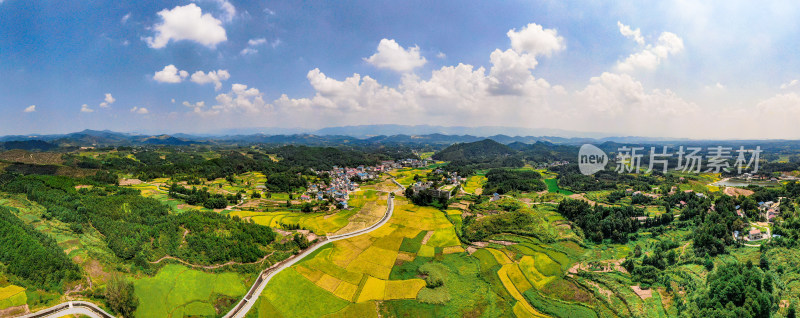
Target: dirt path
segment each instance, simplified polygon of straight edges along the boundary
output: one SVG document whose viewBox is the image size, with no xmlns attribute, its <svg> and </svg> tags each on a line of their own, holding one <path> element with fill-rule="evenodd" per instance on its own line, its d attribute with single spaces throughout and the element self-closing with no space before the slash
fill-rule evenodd
<svg viewBox="0 0 800 318">
<path fill-rule="evenodd" d="M 191 267 L 207 269 L 214 269 L 226 266 L 233 265 L 247 265 L 258 264 L 264 262 L 267 258 L 276 252 L 273 252 L 254 262 L 246 263 L 236 262 L 230 261 L 226 263 L 222 264 L 212 265 L 200 265 L 192 264 L 181 259 L 168 255 L 165 256 L 156 261 L 148 262 L 152 264 L 157 264 L 167 259 L 171 259 L 179 262 L 183 264 Z"/>
<path fill-rule="evenodd" d="M 581 200 L 585 201 L 591 205 L 598 205 L 606 207 L 610 205 L 603 203 L 598 203 L 585 197 L 585 193 L 577 193 L 570 195 L 567 197 L 574 199 Z"/>
</svg>

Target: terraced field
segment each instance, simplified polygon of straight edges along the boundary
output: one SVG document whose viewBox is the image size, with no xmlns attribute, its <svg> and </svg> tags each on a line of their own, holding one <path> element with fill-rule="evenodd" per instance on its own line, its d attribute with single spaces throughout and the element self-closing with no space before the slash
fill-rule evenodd
<svg viewBox="0 0 800 318">
<path fill-rule="evenodd" d="M 540 317 L 552 315 L 548 308 L 542 308 L 541 303 L 532 300 L 531 295 L 538 295 L 554 282 L 562 280 L 569 268 L 579 256 L 575 251 L 544 245 L 531 238 L 513 235 L 503 235 L 494 237 L 502 240 L 507 245 L 492 244 L 488 247 L 478 250 L 472 254 L 480 261 L 481 271 L 489 275 L 494 275 L 498 280 L 494 285 L 506 292 L 516 301 L 513 308 L 514 314 L 519 317 Z"/>
<path fill-rule="evenodd" d="M 412 263 L 416 260 L 429 260 L 434 257 L 463 252 L 453 226 L 442 212 L 432 208 L 415 206 L 399 196 L 395 201 L 395 209 L 392 219 L 380 228 L 372 232 L 346 240 L 338 241 L 320 249 L 288 270 L 280 273 L 266 287 L 252 315 L 260 317 L 297 317 L 320 316 L 327 314 L 347 315 L 354 312 L 362 312 L 376 317 L 378 311 L 374 302 L 417 298 L 419 291 L 426 287 L 425 281 L 415 275 L 402 275 L 403 264 Z M 289 289 L 293 295 L 312 295 L 321 301 L 307 302 L 304 296 L 296 301 L 283 297 Z M 373 303 L 370 307 L 363 303 Z"/>
</svg>

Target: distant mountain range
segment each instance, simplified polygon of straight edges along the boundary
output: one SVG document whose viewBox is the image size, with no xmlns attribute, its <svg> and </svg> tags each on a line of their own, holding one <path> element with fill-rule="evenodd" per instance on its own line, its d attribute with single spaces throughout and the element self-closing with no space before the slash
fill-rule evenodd
<svg viewBox="0 0 800 318">
<path fill-rule="evenodd" d="M 429 135 L 433 134 L 454 135 L 467 135 L 479 137 L 486 137 L 499 135 L 514 136 L 546 136 L 568 138 L 599 138 L 614 137 L 613 134 L 594 132 L 584 132 L 556 129 L 492 126 L 479 126 L 475 127 L 457 126 L 410 125 L 384 124 L 382 125 L 365 125 L 330 127 L 315 130 L 311 129 L 289 128 L 241 128 L 221 130 L 214 134 L 198 134 L 198 136 L 250 135 L 258 134 L 273 135 L 287 135 L 304 134 L 330 136 L 330 135 L 355 137 L 363 139 L 378 136 L 411 135 Z M 665 140 L 662 138 L 645 138 L 649 140 Z M 626 137 L 630 139 L 639 137 Z"/>
<path fill-rule="evenodd" d="M 133 133 L 123 133 L 106 130 L 86 130 L 67 134 L 33 135 L 12 135 L 0 137 L 0 147 L 7 149 L 38 149 L 45 150 L 57 147 L 103 146 L 170 145 L 178 146 L 193 145 L 209 145 L 288 144 L 322 146 L 351 145 L 356 146 L 383 144 L 410 145 L 418 144 L 439 145 L 450 145 L 456 143 L 467 143 L 490 139 L 517 149 L 526 144 L 533 144 L 537 142 L 572 145 L 588 143 L 599 144 L 654 144 L 697 143 L 702 141 L 682 139 L 636 137 L 595 137 L 580 136 L 566 137 L 553 135 L 558 134 L 566 135 L 571 132 L 565 131 L 501 127 L 449 127 L 437 126 L 369 125 L 325 128 L 312 132 L 279 134 L 249 133 L 216 135 L 174 134 L 170 135 L 162 134 L 153 135 Z M 279 131 L 272 128 L 273 133 Z"/>
</svg>

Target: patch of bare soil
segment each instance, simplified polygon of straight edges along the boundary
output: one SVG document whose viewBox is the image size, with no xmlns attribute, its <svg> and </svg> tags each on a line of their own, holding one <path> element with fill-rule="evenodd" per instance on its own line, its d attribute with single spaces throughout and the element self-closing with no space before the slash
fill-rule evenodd
<svg viewBox="0 0 800 318">
<path fill-rule="evenodd" d="M 580 268 L 580 263 L 575 263 L 572 267 L 568 269 L 568 272 L 570 275 L 571 276 L 577 273 Z"/>
<path fill-rule="evenodd" d="M 500 245 L 509 246 L 517 244 L 518 243 L 513 242 L 498 240 L 489 240 L 490 243 L 498 244 Z"/>
<path fill-rule="evenodd" d="M 723 192 L 727 195 L 730 196 L 736 196 L 743 195 L 747 197 L 755 193 L 751 190 L 737 188 L 733 187 L 726 187 Z"/>
<path fill-rule="evenodd" d="M 0 310 L 0 317 L 9 317 L 26 314 L 30 313 L 29 308 L 27 304 L 24 305 L 11 307 L 10 307 Z"/>
<path fill-rule="evenodd" d="M 600 286 L 601 285 L 596 282 L 592 281 L 587 281 L 587 283 L 598 289 L 599 292 L 606 297 L 607 300 L 610 300 L 613 296 L 613 292 Z"/>
<path fill-rule="evenodd" d="M 137 179 L 130 179 L 124 178 L 119 181 L 120 186 L 137 185 L 143 183 L 141 180 Z"/>
<path fill-rule="evenodd" d="M 448 208 L 455 209 L 459 209 L 464 210 L 468 209 L 468 205 L 460 202 L 458 202 L 450 204 Z"/>
<path fill-rule="evenodd" d="M 298 230 L 295 232 L 303 234 L 309 241 L 312 241 L 318 238 L 318 236 L 310 231 L 308 230 Z"/>
<path fill-rule="evenodd" d="M 258 207 L 262 204 L 268 203 L 268 201 L 264 199 L 251 199 L 253 200 L 249 200 L 239 206 L 246 209 L 247 208 L 253 208 Z"/>
<path fill-rule="evenodd" d="M 478 241 L 480 242 L 473 242 L 472 245 L 477 246 L 479 248 L 483 248 L 487 246 L 488 246 L 489 243 L 487 242 L 482 242 Z"/>
<path fill-rule="evenodd" d="M 422 241 L 422 245 L 428 244 L 427 243 L 430 238 L 431 238 L 434 233 L 434 231 L 428 231 Z"/>
<path fill-rule="evenodd" d="M 639 286 L 630 286 L 633 291 L 642 299 L 644 300 L 648 298 L 652 297 L 652 289 L 643 289 Z"/>
<path fill-rule="evenodd" d="M 99 282 L 108 281 L 111 277 L 111 273 L 104 271 L 102 266 L 98 260 L 92 260 L 83 265 L 85 270 L 86 270 L 90 277 Z"/>
<path fill-rule="evenodd" d="M 584 193 L 576 193 L 568 196 L 573 199 L 581 200 L 585 201 L 590 204 L 593 205 L 597 204 L 598 203 L 594 201 L 587 198 L 586 198 Z M 605 204 L 599 204 L 602 206 L 608 206 Z"/>
</svg>

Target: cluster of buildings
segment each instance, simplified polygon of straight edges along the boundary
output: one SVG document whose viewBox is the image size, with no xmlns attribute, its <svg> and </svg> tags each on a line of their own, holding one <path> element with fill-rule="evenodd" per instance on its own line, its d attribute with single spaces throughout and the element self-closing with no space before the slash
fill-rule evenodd
<svg viewBox="0 0 800 318">
<path fill-rule="evenodd" d="M 429 190 L 429 191 L 433 197 L 448 200 L 451 198 L 451 190 L 446 190 L 439 188 L 434 188 L 434 182 L 430 181 L 426 181 L 424 182 L 421 181 L 414 183 L 411 187 L 415 195 L 421 191 Z"/>
<path fill-rule="evenodd" d="M 460 177 L 457 172 L 446 172 L 441 169 L 437 169 L 433 172 L 438 175 L 443 175 L 443 182 L 444 184 L 437 188 L 437 183 L 432 181 L 419 181 L 411 185 L 411 189 L 413 190 L 415 195 L 421 191 L 429 190 L 433 197 L 448 200 L 452 197 L 451 193 L 454 188 L 463 183 L 466 182 L 466 178 Z"/>
<path fill-rule="evenodd" d="M 306 193 L 301 196 L 301 200 L 324 200 L 331 198 L 342 205 L 344 208 L 348 208 L 349 193 L 354 191 L 360 186 L 356 180 L 367 181 L 377 179 L 380 174 L 392 170 L 407 167 L 422 167 L 431 163 L 427 160 L 409 159 L 403 159 L 396 161 L 384 161 L 378 165 L 372 166 L 344 167 L 333 166 L 332 170 L 327 172 L 331 178 L 329 184 L 314 184 L 310 185 Z"/>
<path fill-rule="evenodd" d="M 646 196 L 655 199 L 659 198 L 661 196 L 658 194 L 650 193 L 639 191 L 634 191 L 634 189 L 629 188 L 625 190 L 625 194 L 629 196 L 640 195 Z M 657 191 L 658 188 L 653 189 Z"/>
<path fill-rule="evenodd" d="M 759 207 L 758 208 L 761 214 L 770 222 L 776 217 L 780 214 L 780 202 L 766 201 L 768 202 L 758 202 Z"/>
<path fill-rule="evenodd" d="M 542 162 L 538 163 L 537 162 L 536 168 L 539 169 L 545 169 L 549 167 L 551 167 L 565 165 L 569 164 L 569 161 L 564 160 L 562 161 L 555 161 L 547 163 Z"/>
<path fill-rule="evenodd" d="M 310 200 L 313 198 L 319 200 L 324 200 L 327 198 L 332 198 L 344 208 L 348 208 L 349 193 L 356 190 L 359 185 L 355 180 L 360 180 L 365 181 L 377 178 L 386 169 L 383 165 L 366 167 L 361 165 L 355 168 L 334 166 L 332 170 L 328 172 L 330 179 L 330 183 L 326 185 L 324 184 L 313 184 L 309 186 L 307 193 L 301 196 L 301 200 Z"/>
<path fill-rule="evenodd" d="M 426 159 L 421 160 L 417 159 L 402 159 L 395 161 L 382 161 L 380 165 L 385 168 L 393 169 L 408 168 L 406 167 L 417 168 L 425 167 L 433 162 Z"/>
</svg>

